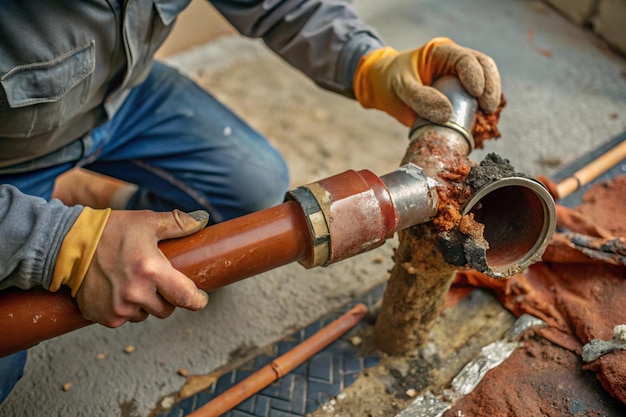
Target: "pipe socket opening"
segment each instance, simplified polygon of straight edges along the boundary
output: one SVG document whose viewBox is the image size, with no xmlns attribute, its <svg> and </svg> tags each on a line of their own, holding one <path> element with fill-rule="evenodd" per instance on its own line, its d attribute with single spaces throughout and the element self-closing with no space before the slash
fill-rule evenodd
<svg viewBox="0 0 626 417">
<path fill-rule="evenodd" d="M 484 225 L 484 237 L 490 246 L 486 252 L 487 265 L 491 270 L 488 274 L 497 278 L 505 278 L 520 272 L 540 259 L 547 246 L 556 226 L 556 212 L 553 199 L 546 189 L 539 183 L 533 180 L 521 177 L 511 177 L 498 180 L 486 186 L 476 193 L 463 210 L 463 214 L 473 213 L 475 220 Z"/>
</svg>

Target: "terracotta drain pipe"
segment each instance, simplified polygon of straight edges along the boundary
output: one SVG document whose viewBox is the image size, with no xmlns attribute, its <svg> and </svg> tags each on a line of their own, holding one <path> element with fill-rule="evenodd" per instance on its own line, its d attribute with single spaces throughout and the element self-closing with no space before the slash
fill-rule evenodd
<svg viewBox="0 0 626 417">
<path fill-rule="evenodd" d="M 173 266 L 187 275 L 201 288 L 209 292 L 232 283 L 293 262 L 299 262 L 305 267 L 325 266 L 378 247 L 400 230 L 418 223 L 431 220 L 436 213 L 437 199 L 434 181 L 428 178 L 421 169 L 409 163 L 380 178 L 368 170 L 346 172 L 296 189 L 289 193 L 284 204 L 211 226 L 191 236 L 175 240 L 161 242 L 160 247 Z M 0 292 L 0 357 L 34 346 L 42 341 L 91 324 L 85 320 L 68 292 L 62 291 L 54 293 L 43 290 L 23 290 L 12 289 Z"/>
<path fill-rule="evenodd" d="M 434 85 L 449 98 L 453 105 L 453 116 L 446 125 L 435 125 L 423 120 L 416 121 L 410 134 L 411 141 L 402 162 L 418 164 L 429 177 L 439 182 L 440 203 L 439 216 L 432 222 L 416 225 L 401 232 L 399 245 L 394 254 L 394 262 L 375 327 L 375 342 L 380 349 L 391 355 L 405 355 L 413 352 L 424 343 L 435 320 L 440 313 L 444 298 L 458 269 L 470 267 L 498 278 L 506 278 L 538 261 L 546 248 L 556 225 L 556 214 L 554 202 L 549 193 L 539 182 L 519 176 L 496 179 L 479 190 L 472 190 L 466 180 L 469 170 L 476 165 L 467 157 L 475 146 L 471 133 L 477 108 L 477 101 L 465 91 L 456 77 L 446 76 L 437 80 Z M 456 224 L 452 231 L 441 232 L 446 221 Z M 462 207 L 454 207 L 455 200 L 465 200 Z M 460 233 L 461 225 L 471 230 Z M 461 236 L 456 242 L 450 237 Z"/>
</svg>

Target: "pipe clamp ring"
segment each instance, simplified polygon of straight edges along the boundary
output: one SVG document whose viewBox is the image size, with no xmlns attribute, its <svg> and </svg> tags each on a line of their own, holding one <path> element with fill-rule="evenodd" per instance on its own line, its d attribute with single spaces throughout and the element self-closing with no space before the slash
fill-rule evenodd
<svg viewBox="0 0 626 417">
<path fill-rule="evenodd" d="M 326 218 L 320 205 L 316 197 L 308 188 L 303 186 L 290 191 L 286 195 L 286 200 L 294 200 L 299 203 L 305 215 L 312 238 L 313 258 L 311 266 L 328 266 L 330 259 L 330 232 Z"/>
<path fill-rule="evenodd" d="M 470 152 L 475 149 L 475 140 L 473 136 L 469 130 L 457 123 L 451 120 L 443 124 L 436 124 L 427 120 L 419 118 L 415 121 L 410 130 L 409 137 L 412 141 L 414 133 L 421 128 L 427 126 L 440 126 L 448 128 L 453 130 L 462 136 L 468 144 Z"/>
</svg>

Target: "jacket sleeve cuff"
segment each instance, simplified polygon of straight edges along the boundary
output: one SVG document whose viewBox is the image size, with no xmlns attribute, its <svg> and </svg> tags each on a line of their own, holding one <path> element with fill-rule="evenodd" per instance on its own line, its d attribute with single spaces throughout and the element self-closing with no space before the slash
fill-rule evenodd
<svg viewBox="0 0 626 417">
<path fill-rule="evenodd" d="M 367 32 L 361 32 L 354 35 L 343 47 L 338 58 L 336 80 L 338 85 L 334 88 L 328 88 L 347 97 L 355 98 L 354 89 L 354 79 L 358 65 L 362 57 L 377 49 L 384 47 L 384 45 L 380 39 L 371 35 Z"/>
<path fill-rule="evenodd" d="M 59 251 L 54 269 L 52 280 L 48 290 L 53 291 L 57 291 L 62 285 L 66 285 L 70 287 L 72 296 L 75 296 L 81 285 L 85 277 L 92 260 L 106 224 L 110 215 L 111 209 L 98 210 L 87 207 L 85 207 L 65 237 Z"/>
</svg>

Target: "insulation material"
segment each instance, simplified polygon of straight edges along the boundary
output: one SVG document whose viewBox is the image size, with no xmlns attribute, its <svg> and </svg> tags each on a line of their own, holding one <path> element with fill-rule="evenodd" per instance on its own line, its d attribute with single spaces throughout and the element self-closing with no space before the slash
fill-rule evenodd
<svg viewBox="0 0 626 417">
<path fill-rule="evenodd" d="M 518 349 L 504 362 L 490 371 L 472 393 L 458 400 L 449 410 L 444 413 L 442 417 L 475 416 L 554 417 L 573 416 L 616 417 L 624 415 L 624 407 L 603 390 L 599 383 L 590 372 L 585 372 L 581 367 L 581 362 L 575 353 L 555 345 L 544 339 L 528 335 L 523 347 Z"/>
</svg>

